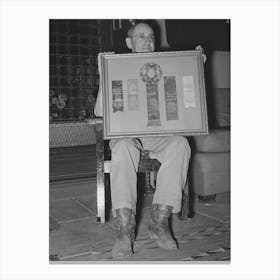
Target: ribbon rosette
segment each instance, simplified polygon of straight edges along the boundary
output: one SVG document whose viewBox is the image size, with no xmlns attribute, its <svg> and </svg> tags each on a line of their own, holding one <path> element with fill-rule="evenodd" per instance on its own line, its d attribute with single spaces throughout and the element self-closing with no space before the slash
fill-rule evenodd
<svg viewBox="0 0 280 280">
<path fill-rule="evenodd" d="M 140 72 L 140 76 L 144 83 L 155 83 L 159 81 L 161 79 L 162 75 L 162 71 L 161 67 L 157 64 L 152 62 L 148 63 L 147 63 L 141 68 Z"/>
</svg>

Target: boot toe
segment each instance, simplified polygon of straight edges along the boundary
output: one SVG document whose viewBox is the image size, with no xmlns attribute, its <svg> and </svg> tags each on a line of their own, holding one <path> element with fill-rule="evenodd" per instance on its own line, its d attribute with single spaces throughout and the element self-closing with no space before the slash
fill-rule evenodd
<svg viewBox="0 0 280 280">
<path fill-rule="evenodd" d="M 116 242 L 112 251 L 112 255 L 113 259 L 123 259 L 128 257 L 132 255 L 133 253 L 131 246 L 131 244 L 128 244 L 124 242 L 116 241 Z"/>
<path fill-rule="evenodd" d="M 160 248 L 167 250 L 177 250 L 178 248 L 178 247 L 175 241 L 171 240 L 158 240 L 157 243 Z"/>
<path fill-rule="evenodd" d="M 119 252 L 114 252 L 113 255 L 113 259 L 116 260 L 121 260 L 129 257 L 133 255 L 134 254 L 130 251 L 117 251 Z"/>
</svg>

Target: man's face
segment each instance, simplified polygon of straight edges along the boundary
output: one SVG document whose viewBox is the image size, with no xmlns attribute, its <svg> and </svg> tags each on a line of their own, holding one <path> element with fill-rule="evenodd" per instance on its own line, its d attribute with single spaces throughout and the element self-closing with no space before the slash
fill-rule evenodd
<svg viewBox="0 0 280 280">
<path fill-rule="evenodd" d="M 136 26 L 133 31 L 130 37 L 126 38 L 126 43 L 128 47 L 132 52 L 137 53 L 150 52 L 154 52 L 155 48 L 155 44 L 154 33 L 152 29 L 149 25 L 142 23 Z"/>
</svg>

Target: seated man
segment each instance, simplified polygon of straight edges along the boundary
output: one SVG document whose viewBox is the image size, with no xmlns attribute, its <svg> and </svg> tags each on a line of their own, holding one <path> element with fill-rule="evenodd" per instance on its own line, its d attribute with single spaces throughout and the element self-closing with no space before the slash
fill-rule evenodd
<svg viewBox="0 0 280 280">
<path fill-rule="evenodd" d="M 129 138 L 115 139 L 110 141 L 110 145 L 112 152 L 111 172 L 110 173 L 112 206 L 114 215 L 118 220 L 118 231 L 116 241 L 112 253 L 114 259 L 121 259 L 133 254 L 133 244 L 135 236 L 135 221 L 137 194 L 136 186 L 137 184 L 137 173 L 141 150 L 148 150 L 160 161 L 161 165 L 157 175 L 157 184 L 153 199 L 151 210 L 151 217 L 148 227 L 149 237 L 157 242 L 158 246 L 164 249 L 169 250 L 177 249 L 177 245 L 170 232 L 168 224 L 168 219 L 172 213 L 177 213 L 181 211 L 182 191 L 186 181 L 191 150 L 187 138 L 182 136 L 170 136 L 166 137 L 146 137 L 138 139 Z M 129 29 L 126 40 L 126 45 L 133 53 L 150 52 L 154 52 L 155 48 L 155 43 L 154 32 L 149 24 L 142 22 L 138 22 Z M 103 112 L 101 90 L 100 88 L 95 109 L 96 116 L 102 116 Z"/>
</svg>

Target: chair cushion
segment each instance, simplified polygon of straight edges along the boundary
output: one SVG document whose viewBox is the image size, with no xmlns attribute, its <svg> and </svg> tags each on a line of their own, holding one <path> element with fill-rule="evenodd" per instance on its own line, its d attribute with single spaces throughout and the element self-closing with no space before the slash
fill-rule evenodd
<svg viewBox="0 0 280 280">
<path fill-rule="evenodd" d="M 191 170 L 190 168 L 191 173 L 192 183 L 193 189 L 196 194 L 203 195 L 208 195 L 226 192 L 230 190 L 230 153 L 227 152 L 223 153 L 195 153 L 192 159 Z"/>
<path fill-rule="evenodd" d="M 197 153 L 193 156 L 191 166 L 192 172 L 195 173 L 224 172 L 229 172 L 230 170 L 230 153 L 226 152 L 222 153 Z"/>
<path fill-rule="evenodd" d="M 215 130 L 210 130 L 208 135 L 201 135 L 193 136 L 192 139 L 193 147 L 195 151 L 200 152 L 229 152 L 230 150 L 230 130 L 224 129 L 217 129 Z"/>
</svg>

